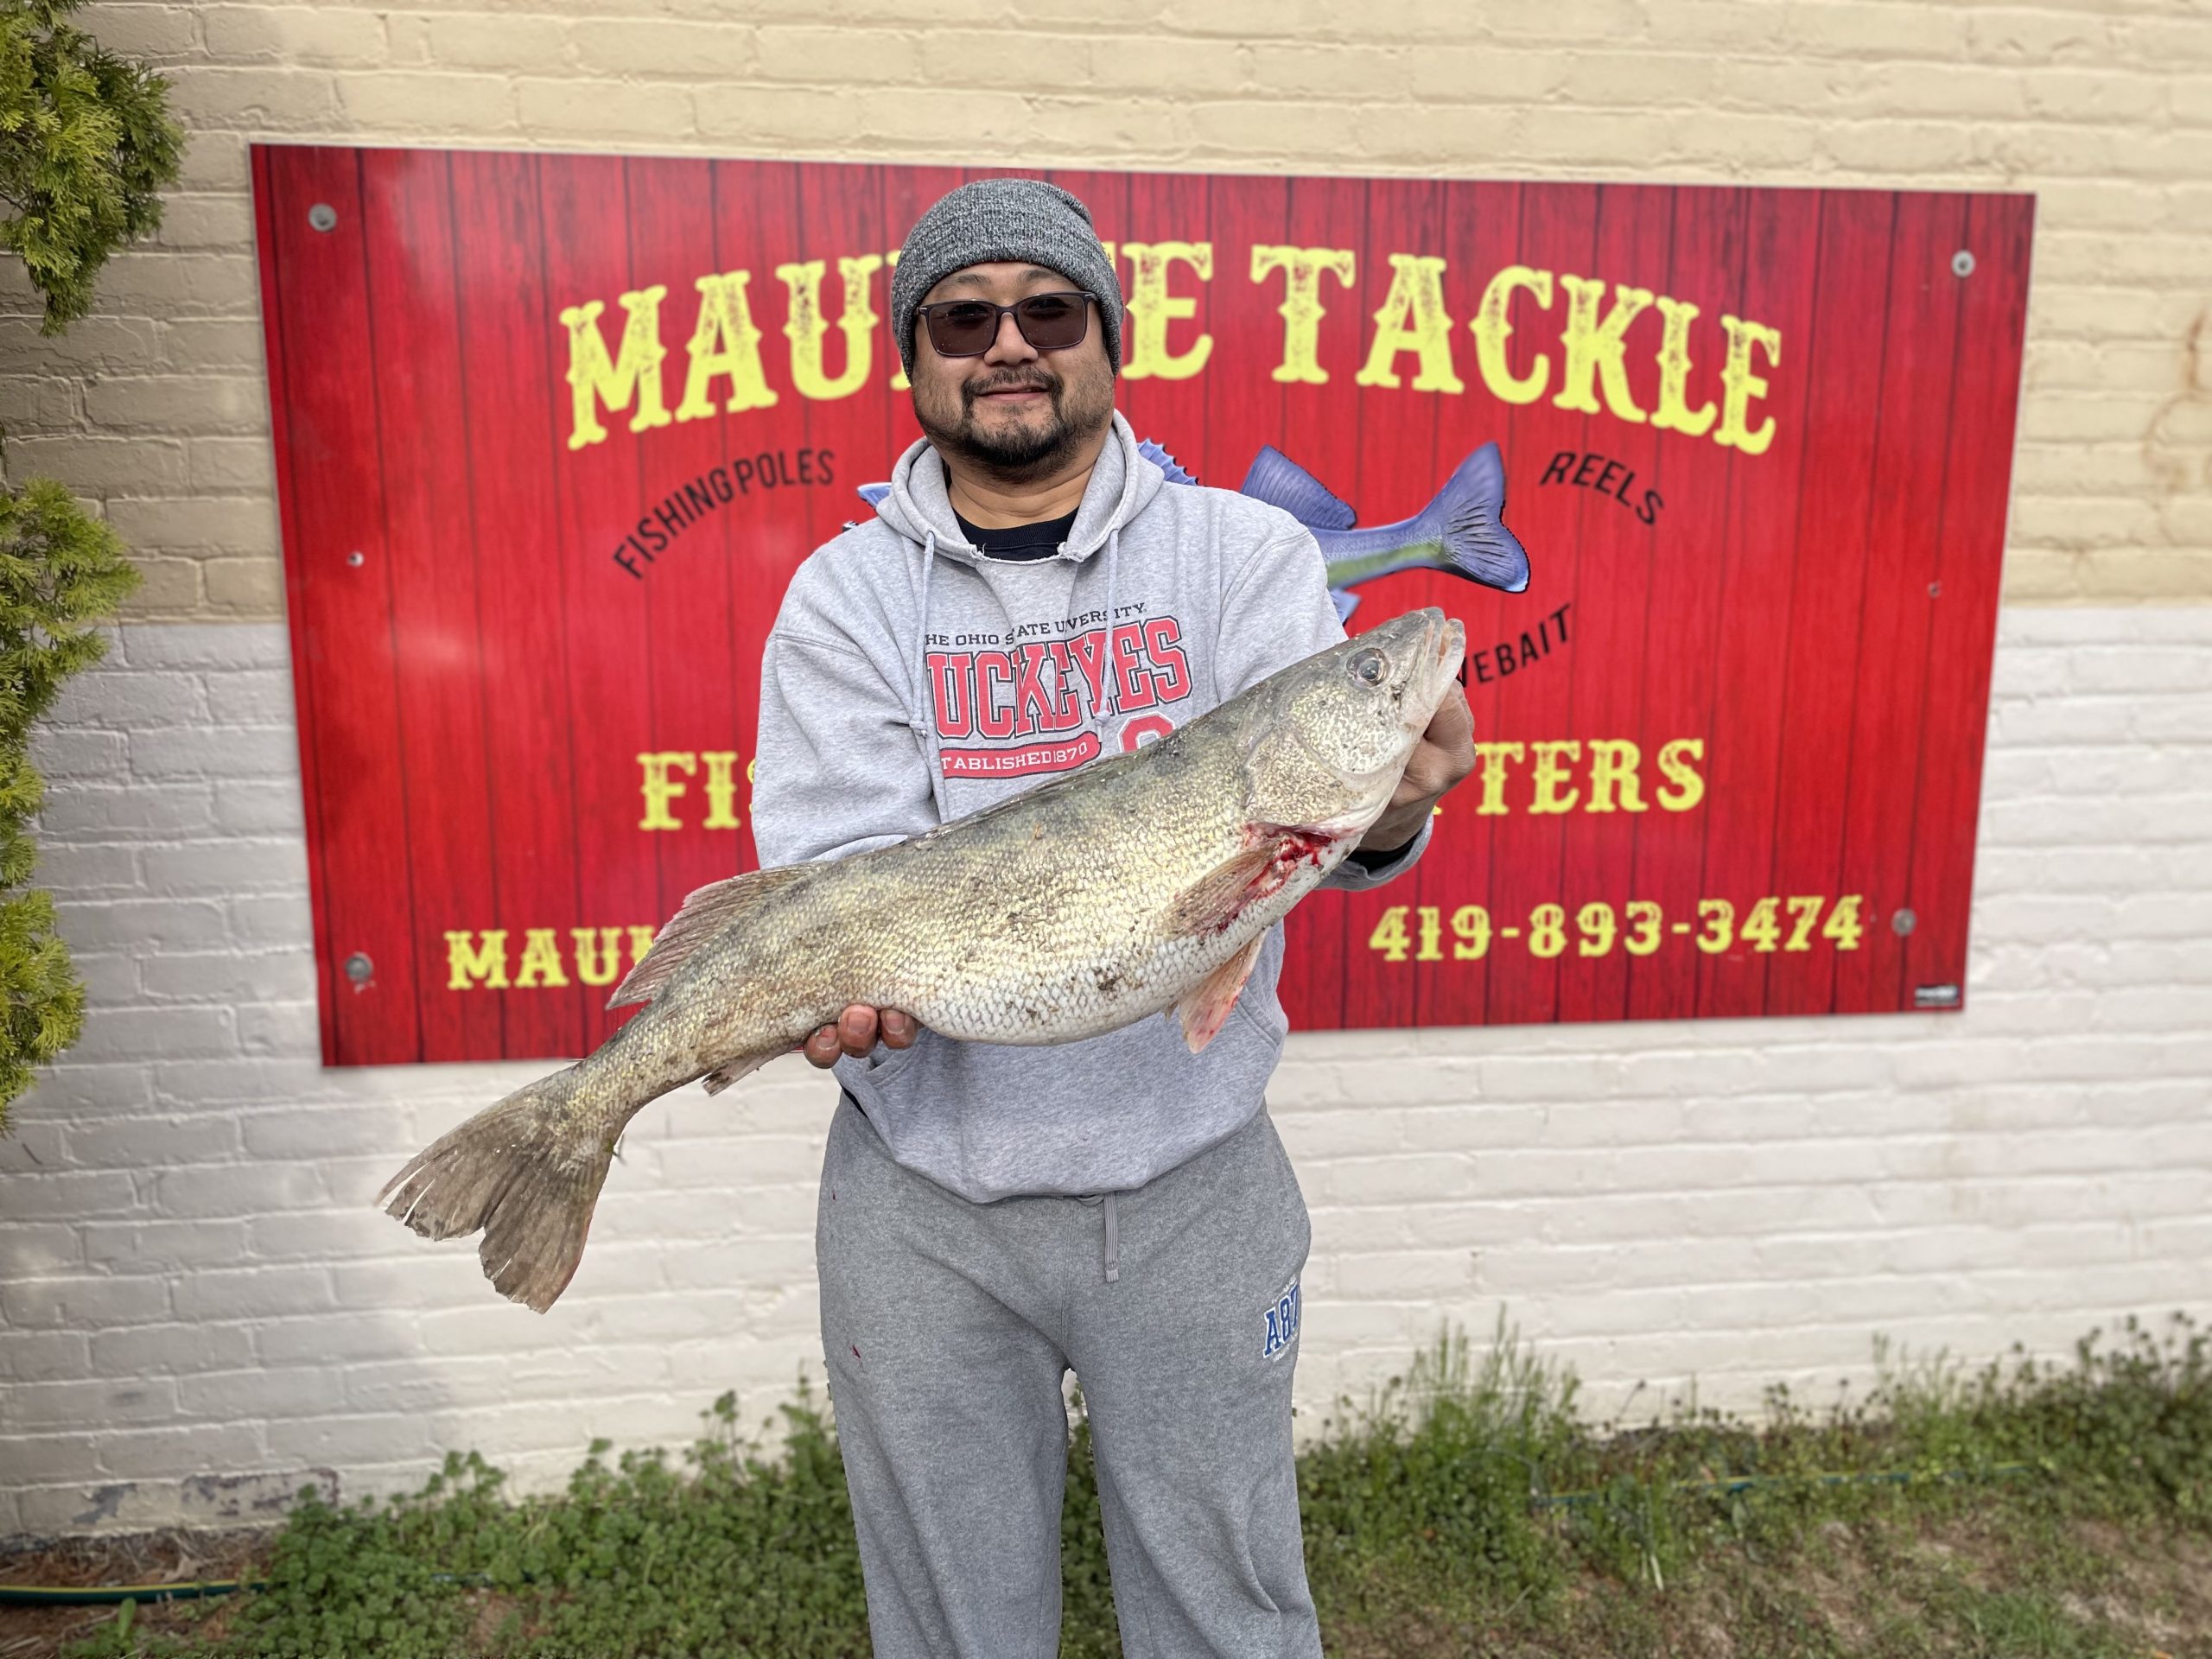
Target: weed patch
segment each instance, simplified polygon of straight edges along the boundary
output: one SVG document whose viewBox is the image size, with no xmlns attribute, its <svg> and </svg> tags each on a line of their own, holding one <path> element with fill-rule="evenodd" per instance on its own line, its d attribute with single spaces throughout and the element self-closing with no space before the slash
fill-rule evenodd
<svg viewBox="0 0 2212 1659">
<path fill-rule="evenodd" d="M 1979 1371 L 1887 1356 L 1868 1395 L 1811 1408 L 1777 1389 L 1755 1421 L 1680 1404 L 1639 1421 L 1585 1422 L 1571 1375 L 1543 1363 L 1503 1327 L 1487 1348 L 1443 1339 L 1363 1403 L 1342 1402 L 1300 1460 L 1308 1567 L 1332 1653 L 1352 1659 L 1454 1655 L 1948 1659 L 1948 1656 L 2212 1659 L 2212 1359 L 2206 1335 L 2178 1317 L 2169 1329 L 2090 1332 L 2066 1364 L 2018 1355 Z M 726 1395 L 680 1458 L 594 1446 L 563 1494 L 511 1502 L 499 1472 L 473 1454 L 455 1455 L 417 1494 L 340 1508 L 307 1497 L 251 1564 L 259 1587 L 223 1599 L 85 1614 L 98 1628 L 39 1648 L 79 1659 L 373 1653 L 391 1658 L 723 1654 L 836 1659 L 868 1651 L 858 1554 L 834 1431 L 819 1400 L 802 1385 L 772 1449 L 742 1433 Z M 1063 1524 L 1065 1659 L 1106 1659 L 1119 1653 L 1086 1425 L 1077 1419 Z"/>
</svg>

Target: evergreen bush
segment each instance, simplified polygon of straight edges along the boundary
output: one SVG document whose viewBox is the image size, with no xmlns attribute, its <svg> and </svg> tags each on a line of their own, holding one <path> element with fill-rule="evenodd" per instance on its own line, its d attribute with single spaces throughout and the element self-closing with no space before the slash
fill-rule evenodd
<svg viewBox="0 0 2212 1659">
<path fill-rule="evenodd" d="M 160 220 L 159 189 L 176 177 L 183 135 L 167 113 L 167 83 L 151 69 L 108 53 L 91 37 L 62 20 L 81 0 L 0 0 L 0 200 L 10 211 L 0 221 L 0 245 L 19 255 L 44 301 L 43 332 L 55 334 L 90 308 L 95 274 L 117 248 L 156 229 Z"/>
<path fill-rule="evenodd" d="M 27 887 L 37 855 L 25 827 L 41 803 L 42 785 L 29 758 L 30 731 L 69 676 L 100 658 L 105 644 L 93 626 L 111 615 L 139 580 L 111 527 L 86 512 L 60 481 L 34 478 L 16 486 L 0 477 L 0 1131 L 5 1131 L 8 1105 L 30 1085 L 34 1069 L 70 1046 L 82 1028 L 83 998 L 47 894 Z M 80 0 L 0 0 L 0 245 L 19 256 L 43 302 L 42 333 L 57 334 L 90 308 L 95 275 L 114 250 L 159 224 L 158 189 L 176 177 L 183 135 L 166 113 L 167 84 L 149 68 L 115 56 L 63 20 Z"/>
</svg>

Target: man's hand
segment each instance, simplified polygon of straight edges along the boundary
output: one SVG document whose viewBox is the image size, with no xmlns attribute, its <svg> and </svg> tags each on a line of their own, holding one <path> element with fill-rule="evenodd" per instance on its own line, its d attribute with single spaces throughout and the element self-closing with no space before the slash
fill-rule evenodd
<svg viewBox="0 0 2212 1659">
<path fill-rule="evenodd" d="M 1472 716 L 1462 686 L 1450 685 L 1414 751 L 1393 794 L 1391 804 L 1365 833 L 1358 847 L 1369 852 L 1395 852 L 1411 843 L 1430 816 L 1438 800 L 1471 771 L 1475 759 Z"/>
<path fill-rule="evenodd" d="M 920 1027 L 912 1015 L 898 1009 L 879 1009 L 863 1005 L 848 1005 L 836 1024 L 820 1027 L 804 1042 L 801 1050 L 812 1065 L 827 1069 L 843 1055 L 860 1057 L 870 1052 L 879 1038 L 888 1048 L 903 1049 L 912 1046 Z"/>
</svg>

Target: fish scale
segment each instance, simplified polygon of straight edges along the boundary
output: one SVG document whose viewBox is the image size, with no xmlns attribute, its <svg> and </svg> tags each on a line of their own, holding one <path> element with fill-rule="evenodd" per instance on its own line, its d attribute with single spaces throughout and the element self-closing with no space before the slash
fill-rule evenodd
<svg viewBox="0 0 2212 1659">
<path fill-rule="evenodd" d="M 1201 1049 L 1227 1018 L 1266 931 L 1328 874 L 1382 812 L 1463 654 L 1460 626 L 1433 609 L 1412 613 L 1292 665 L 1155 742 L 1078 770 L 902 843 L 833 861 L 743 874 L 693 893 L 610 1001 L 648 1005 L 589 1057 L 483 1111 L 412 1160 L 378 1196 L 381 1205 L 430 1238 L 485 1231 L 480 1257 L 497 1289 L 543 1312 L 573 1276 L 613 1147 L 625 1122 L 651 1100 L 701 1077 L 715 1091 L 795 1046 L 853 1003 L 905 1010 L 940 1037 L 985 1043 L 1038 1046 L 1094 1037 L 1163 1010 L 1179 1016 L 1190 1046 Z"/>
</svg>

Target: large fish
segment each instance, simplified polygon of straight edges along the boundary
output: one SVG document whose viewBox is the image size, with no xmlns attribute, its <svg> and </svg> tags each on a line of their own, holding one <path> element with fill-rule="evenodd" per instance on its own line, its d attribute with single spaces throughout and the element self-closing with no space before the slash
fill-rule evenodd
<svg viewBox="0 0 2212 1659">
<path fill-rule="evenodd" d="M 1530 571 L 1524 549 L 1503 522 L 1504 479 L 1501 454 L 1495 442 L 1484 444 L 1465 458 L 1421 513 L 1389 524 L 1357 529 L 1354 510 L 1308 472 L 1271 445 L 1262 446 L 1238 492 L 1288 511 L 1313 533 L 1326 561 L 1329 588 L 1340 620 L 1348 620 L 1361 601 L 1352 588 L 1381 577 L 1417 569 L 1435 570 L 1508 593 L 1518 594 L 1528 587 Z M 1147 438 L 1139 449 L 1172 483 L 1189 485 L 1198 482 L 1158 443 Z M 887 482 L 858 486 L 858 493 L 873 508 L 889 493 Z"/>
<path fill-rule="evenodd" d="M 1338 863 L 1382 810 L 1462 658 L 1462 626 L 1433 608 L 1408 613 L 1290 666 L 1164 738 L 956 820 L 909 842 L 842 860 L 748 873 L 695 891 L 615 993 L 609 1005 L 649 1004 L 591 1055 L 485 1109 L 417 1155 L 386 1185 L 377 1202 L 422 1235 L 436 1239 L 484 1231 L 480 1259 L 499 1292 L 543 1312 L 574 1275 L 616 1140 L 629 1118 L 656 1097 L 702 1077 L 714 1093 L 795 1046 L 852 1003 L 901 1008 L 945 1037 L 1027 1046 L 1078 1040 L 1171 1011 L 1194 1052 L 1223 1027 L 1268 930 Z"/>
</svg>

